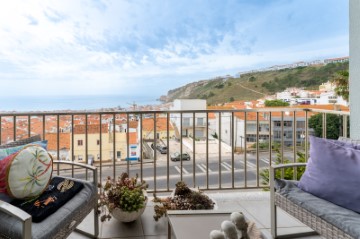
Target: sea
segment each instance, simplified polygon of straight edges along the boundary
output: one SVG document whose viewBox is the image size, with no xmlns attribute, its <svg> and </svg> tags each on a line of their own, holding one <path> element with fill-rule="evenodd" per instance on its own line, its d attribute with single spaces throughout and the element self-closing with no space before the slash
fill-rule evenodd
<svg viewBox="0 0 360 239">
<path fill-rule="evenodd" d="M 95 110 L 107 108 L 114 108 L 119 107 L 127 109 L 132 107 L 133 104 L 139 105 L 159 105 L 161 102 L 156 99 L 156 97 L 148 96 L 130 96 L 108 95 L 83 95 L 81 96 L 35 96 L 27 97 L 23 96 L 9 97 L 0 97 L 0 112 L 9 111 L 25 112 L 30 111 L 51 111 L 74 110 Z"/>
</svg>

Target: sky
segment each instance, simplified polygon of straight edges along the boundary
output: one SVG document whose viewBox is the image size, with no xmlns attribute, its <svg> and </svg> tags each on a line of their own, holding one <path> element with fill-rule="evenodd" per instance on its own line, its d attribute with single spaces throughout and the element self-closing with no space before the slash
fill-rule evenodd
<svg viewBox="0 0 360 239">
<path fill-rule="evenodd" d="M 10 100 L 15 96 L 36 97 L 96 95 L 143 96 L 156 97 L 167 94 L 167 91 L 195 81 L 226 75 L 234 75 L 242 71 L 302 61 L 348 56 L 349 52 L 348 0 L 177 0 L 34 0 L 22 1 L 18 0 L 2 1 L 0 11 L 0 95 Z"/>
</svg>

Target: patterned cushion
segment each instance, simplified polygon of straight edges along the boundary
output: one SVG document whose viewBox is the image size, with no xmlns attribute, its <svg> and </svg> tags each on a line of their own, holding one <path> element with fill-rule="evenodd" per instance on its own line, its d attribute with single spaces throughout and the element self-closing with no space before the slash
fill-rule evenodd
<svg viewBox="0 0 360 239">
<path fill-rule="evenodd" d="M 2 145 L 0 145 L 0 149 L 4 148 L 8 148 L 12 147 L 19 146 L 27 144 L 38 141 L 41 141 L 41 137 L 40 135 L 36 135 L 28 138 L 15 141 Z"/>
<path fill-rule="evenodd" d="M 42 147 L 46 150 L 47 148 L 47 140 L 43 140 L 45 141 L 40 141 L 34 142 L 30 144 L 23 145 L 9 148 L 6 148 L 0 149 L 0 161 L 6 157 L 10 155 L 19 151 L 25 147 L 29 145 L 38 145 Z"/>
<path fill-rule="evenodd" d="M 6 179 L 7 193 L 11 196 L 15 198 L 21 199 L 33 197 L 40 195 L 47 187 L 52 175 L 52 159 L 45 149 L 39 146 L 35 145 L 29 145 L 20 151 L 10 156 L 5 159 L 9 160 L 6 171 Z"/>
</svg>

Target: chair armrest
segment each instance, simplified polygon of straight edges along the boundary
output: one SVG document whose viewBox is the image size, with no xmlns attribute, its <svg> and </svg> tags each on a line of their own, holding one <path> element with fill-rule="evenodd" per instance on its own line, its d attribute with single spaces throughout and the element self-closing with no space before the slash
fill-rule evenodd
<svg viewBox="0 0 360 239">
<path fill-rule="evenodd" d="M 272 165 L 270 167 L 270 175 L 269 181 L 270 183 L 270 187 L 273 187 L 276 174 L 276 170 L 281 169 L 287 168 L 296 167 L 306 166 L 308 164 L 306 163 L 286 163 L 288 164 L 284 164 Z"/>
<path fill-rule="evenodd" d="M 96 187 L 98 182 L 97 175 L 97 168 L 93 166 L 81 163 L 78 163 L 70 161 L 54 160 L 53 159 L 53 163 L 56 164 L 63 164 L 75 166 L 81 167 L 92 171 L 94 176 L 93 179 L 94 179 L 93 182 Z"/>
<path fill-rule="evenodd" d="M 56 164 L 64 164 L 77 166 L 88 169 L 94 171 L 96 171 L 97 168 L 93 166 L 81 163 L 80 163 L 69 161 L 53 160 L 53 163 Z"/>
<path fill-rule="evenodd" d="M 0 200 L 0 211 L 2 211 L 6 213 L 19 219 L 24 222 L 25 221 L 29 219 L 31 219 L 31 215 L 20 209 L 19 208 L 12 205 L 11 204 Z"/>
<path fill-rule="evenodd" d="M 18 218 L 22 222 L 23 226 L 22 230 L 23 232 L 23 239 L 30 239 L 31 237 L 31 229 L 32 219 L 31 215 L 20 209 L 6 202 L 0 200 L 0 211 L 1 211 L 14 217 Z"/>
<path fill-rule="evenodd" d="M 284 168 L 295 167 L 305 166 L 308 164 L 306 163 L 288 163 L 286 164 L 281 164 L 275 165 L 271 165 L 271 170 L 275 170 L 274 171 L 278 169 Z"/>
</svg>

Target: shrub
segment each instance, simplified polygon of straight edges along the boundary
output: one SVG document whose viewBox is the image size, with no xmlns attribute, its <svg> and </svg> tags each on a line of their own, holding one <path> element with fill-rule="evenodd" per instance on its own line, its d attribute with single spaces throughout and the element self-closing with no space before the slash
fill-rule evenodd
<svg viewBox="0 0 360 239">
<path fill-rule="evenodd" d="M 260 170 L 260 176 L 262 180 L 261 184 L 265 186 L 270 186 L 269 185 L 270 172 L 268 168 Z M 284 170 L 283 178 L 287 180 L 291 180 L 294 179 L 294 168 L 290 167 L 285 169 Z M 284 159 L 282 163 L 281 158 L 281 156 L 279 148 L 274 149 L 276 150 L 277 156 L 275 160 L 275 165 L 282 164 L 292 163 L 289 159 Z M 301 163 L 302 163 L 306 162 L 305 155 L 304 153 L 298 151 L 297 154 L 298 158 L 297 158 L 296 162 Z M 297 180 L 299 180 L 303 174 L 305 170 L 305 167 L 296 167 L 297 173 L 296 181 Z M 281 178 L 282 176 L 282 170 L 277 170 L 276 173 L 276 178 Z M 268 188 L 264 188 L 264 190 L 269 190 L 269 188 L 267 187 Z"/>
</svg>

